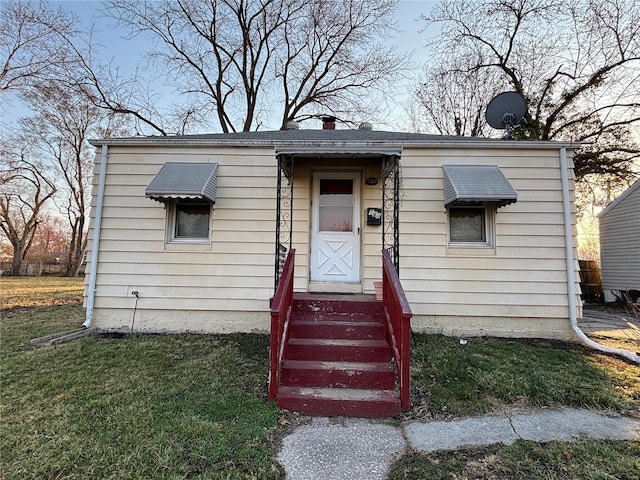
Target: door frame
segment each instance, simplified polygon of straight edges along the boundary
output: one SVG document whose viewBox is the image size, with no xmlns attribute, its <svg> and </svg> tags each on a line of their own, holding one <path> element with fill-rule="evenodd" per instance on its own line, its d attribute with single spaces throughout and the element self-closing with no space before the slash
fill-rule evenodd
<svg viewBox="0 0 640 480">
<path fill-rule="evenodd" d="M 362 194 L 362 180 L 363 170 L 358 168 L 341 169 L 331 168 L 324 169 L 311 169 L 310 173 L 311 181 L 310 209 L 309 268 L 309 292 L 362 293 L 362 288 Z M 319 235 L 318 226 L 319 189 L 320 179 L 353 179 L 353 226 L 354 244 L 357 248 L 356 257 L 357 265 L 354 269 L 357 275 L 357 280 L 350 282 L 336 282 L 311 280 L 313 271 L 314 257 L 313 251 Z"/>
</svg>

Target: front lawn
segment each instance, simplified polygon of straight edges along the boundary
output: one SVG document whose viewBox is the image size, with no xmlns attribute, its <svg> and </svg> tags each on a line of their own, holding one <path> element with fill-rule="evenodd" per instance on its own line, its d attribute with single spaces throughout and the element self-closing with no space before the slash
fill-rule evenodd
<svg viewBox="0 0 640 480">
<path fill-rule="evenodd" d="M 82 280 L 58 278 L 24 279 L 0 277 L 3 308 L 1 313 L 0 406 L 0 478 L 15 479 L 190 479 L 284 479 L 284 469 L 275 461 L 277 438 L 285 432 L 278 422 L 280 412 L 265 398 L 268 370 L 268 336 L 255 334 L 211 335 L 155 335 L 91 336 L 54 347 L 37 348 L 30 345 L 29 339 L 80 327 L 83 321 Z M 570 344 L 546 341 L 470 339 L 466 345 L 450 337 L 416 334 L 413 347 L 412 384 L 413 410 L 404 418 L 428 420 L 494 412 L 506 408 L 526 408 L 544 406 L 568 406 L 594 408 L 640 415 L 640 367 Z M 499 446 L 426 455 L 408 451 L 393 465 L 392 478 L 584 478 L 637 478 L 640 467 L 638 442 L 587 441 L 543 444 L 521 441 L 510 447 Z M 306 418 L 286 414 L 290 427 Z M 575 466 L 575 475 L 565 468 Z"/>
<path fill-rule="evenodd" d="M 0 450 L 2 454 L 0 477 L 11 479 L 37 479 L 264 478 L 284 478 L 283 469 L 275 462 L 270 439 L 278 418 L 278 410 L 266 398 L 268 337 L 264 335 L 136 335 L 120 337 L 92 336 L 54 347 L 36 348 L 29 344 L 30 338 L 80 327 L 85 312 L 80 304 L 81 288 L 74 298 L 67 298 L 68 279 L 60 280 L 59 288 L 63 295 L 54 298 L 50 281 L 42 292 L 31 291 L 34 307 L 25 301 L 2 311 L 1 418 Z M 18 298 L 7 286 L 17 286 L 21 279 L 2 280 L 3 297 Z"/>
</svg>

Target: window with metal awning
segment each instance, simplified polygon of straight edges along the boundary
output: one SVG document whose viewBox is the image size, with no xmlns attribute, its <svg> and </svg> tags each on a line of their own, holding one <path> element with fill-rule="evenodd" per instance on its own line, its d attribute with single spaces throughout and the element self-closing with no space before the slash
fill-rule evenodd
<svg viewBox="0 0 640 480">
<path fill-rule="evenodd" d="M 189 199 L 198 200 L 205 200 L 215 204 L 217 185 L 217 163 L 170 163 L 164 164 L 145 190 L 145 196 L 154 200 L 161 202 L 177 199 L 185 200 Z"/>
<path fill-rule="evenodd" d="M 494 203 L 498 208 L 517 202 L 517 193 L 498 166 L 474 165 L 443 165 L 444 207 L 471 205 L 481 203 Z"/>
</svg>

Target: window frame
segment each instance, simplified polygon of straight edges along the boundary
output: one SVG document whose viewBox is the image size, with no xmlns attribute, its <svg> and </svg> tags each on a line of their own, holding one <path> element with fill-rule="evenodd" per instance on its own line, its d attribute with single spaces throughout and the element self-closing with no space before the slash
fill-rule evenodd
<svg viewBox="0 0 640 480">
<path fill-rule="evenodd" d="M 165 238 L 165 243 L 172 244 L 210 244 L 212 236 L 213 203 L 206 199 L 173 199 L 167 203 L 167 212 Z M 209 216 L 207 226 L 207 236 L 199 237 L 177 236 L 177 229 L 179 208 L 181 204 L 184 205 L 207 205 L 209 209 Z"/>
<path fill-rule="evenodd" d="M 447 247 L 454 249 L 466 249 L 470 248 L 491 249 L 495 248 L 495 219 L 496 207 L 494 203 L 485 202 L 483 203 L 472 203 L 461 205 L 451 205 L 446 208 L 447 228 Z M 481 241 L 453 241 L 451 238 L 451 214 L 452 210 L 471 210 L 482 210 L 484 215 L 484 227 L 485 239 Z"/>
</svg>

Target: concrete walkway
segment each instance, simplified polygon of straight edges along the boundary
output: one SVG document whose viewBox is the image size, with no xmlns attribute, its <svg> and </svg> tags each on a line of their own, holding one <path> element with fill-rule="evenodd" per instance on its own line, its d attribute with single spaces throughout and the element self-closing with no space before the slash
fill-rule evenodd
<svg viewBox="0 0 640 480">
<path fill-rule="evenodd" d="M 588 410 L 570 409 L 543 409 L 530 413 L 519 413 L 467 418 L 450 421 L 438 421 L 428 422 L 410 421 L 398 425 L 392 421 L 343 418 L 313 418 L 311 424 L 301 426 L 285 438 L 277 459 L 285 468 L 287 480 L 313 480 L 317 479 L 352 480 L 384 480 L 394 459 L 408 448 L 425 452 L 500 443 L 509 445 L 519 439 L 544 442 L 554 440 L 565 441 L 585 437 L 599 439 L 640 440 L 640 419 L 620 416 L 610 416 Z"/>
<path fill-rule="evenodd" d="M 640 320 L 630 315 L 618 314 L 585 308 L 583 311 L 583 318 L 578 319 L 578 325 L 585 334 L 618 339 L 632 340 L 638 342 L 638 347 L 640 350 Z"/>
</svg>

